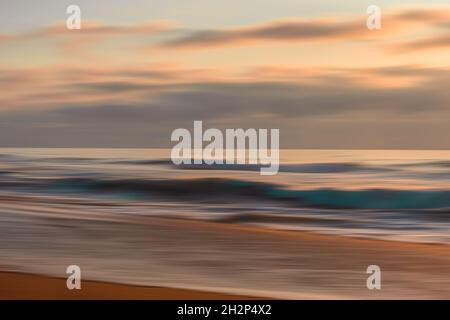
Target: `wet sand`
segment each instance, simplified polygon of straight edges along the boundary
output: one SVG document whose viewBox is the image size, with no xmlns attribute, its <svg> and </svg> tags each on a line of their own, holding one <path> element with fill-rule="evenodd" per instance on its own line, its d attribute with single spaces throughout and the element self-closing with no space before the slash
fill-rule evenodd
<svg viewBox="0 0 450 320">
<path fill-rule="evenodd" d="M 106 283 L 94 281 L 83 281 L 81 290 L 68 290 L 66 286 L 66 279 L 56 278 L 44 276 L 7 272 L 0 272 L 0 299 L 5 300 L 13 300 L 17 299 L 24 300 L 125 300 L 135 299 L 156 300 L 222 300 L 253 299 L 249 297 L 191 290 L 171 288 L 166 288 L 135 286 L 119 284 Z"/>
<path fill-rule="evenodd" d="M 4 272 L 0 274 L 0 299 L 238 299 L 253 296 L 271 297 L 271 292 L 276 294 L 275 298 L 312 299 L 390 299 L 395 298 L 450 299 L 450 248 L 446 245 L 419 244 L 340 237 L 315 234 L 304 232 L 276 231 L 259 228 L 208 222 L 158 218 L 146 219 L 145 227 L 148 232 L 159 230 L 170 230 L 171 237 L 177 234 L 197 247 L 213 245 L 217 249 L 223 248 L 227 238 L 233 237 L 233 251 L 245 252 L 258 258 L 262 267 L 268 268 L 266 277 L 249 259 L 244 267 L 241 260 L 229 261 L 230 265 L 217 267 L 212 272 L 225 270 L 231 273 L 222 276 L 231 280 L 242 279 L 241 287 L 223 294 L 199 290 L 176 289 L 115 284 L 92 281 L 82 281 L 82 291 L 70 291 L 66 289 L 65 280 L 43 276 Z M 380 265 L 382 272 L 382 290 L 367 290 L 366 285 L 366 267 L 373 264 Z M 262 287 L 268 287 L 275 282 L 278 290 L 264 291 L 251 290 L 253 281 L 263 281 L 267 281 Z M 245 273 L 250 270 L 255 273 L 250 277 L 238 273 L 238 268 Z M 292 282 L 287 284 L 284 292 L 280 290 L 285 280 Z M 179 250 L 183 250 L 182 242 L 180 242 Z M 231 270 L 237 271 L 234 275 Z"/>
<path fill-rule="evenodd" d="M 288 299 L 450 299 L 450 246 L 443 244 L 423 244 L 328 235 L 299 231 L 283 231 L 248 225 L 150 216 L 125 215 L 120 213 L 103 213 L 77 208 L 61 210 L 53 207 L 54 215 L 46 204 L 27 206 L 21 201 L 3 202 L 3 212 L 14 212 L 14 220 L 9 220 L 0 234 L 0 270 L 17 272 L 0 274 L 0 299 L 74 298 L 95 299 L 211 299 L 250 297 L 262 297 Z M 82 292 L 68 291 L 64 281 L 66 266 L 78 263 L 82 268 Z M 366 271 L 369 265 L 378 265 L 382 272 L 381 290 L 367 290 L 366 283 L 368 275 Z M 57 278 L 25 275 L 26 273 L 51 275 Z M 97 215 L 103 220 L 90 220 Z M 115 285 L 110 282 L 130 285 Z M 11 217 L 4 213 L 4 219 Z"/>
</svg>

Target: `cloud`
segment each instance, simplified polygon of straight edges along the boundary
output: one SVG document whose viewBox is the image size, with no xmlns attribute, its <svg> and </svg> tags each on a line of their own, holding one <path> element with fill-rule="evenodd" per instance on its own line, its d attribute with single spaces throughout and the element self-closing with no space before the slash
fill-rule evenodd
<svg viewBox="0 0 450 320">
<path fill-rule="evenodd" d="M 413 41 L 407 42 L 394 47 L 394 51 L 402 53 L 405 52 L 411 52 L 424 50 L 439 49 L 446 49 L 450 48 L 450 34 L 444 34 L 446 35 L 441 35 Z"/>
<path fill-rule="evenodd" d="M 49 108 L 62 108 L 66 106 L 91 106 L 108 104 L 112 101 L 115 104 L 149 105 L 177 109 L 182 113 L 186 110 L 190 113 L 196 110 L 205 108 L 231 110 L 235 107 L 242 112 L 256 107 L 265 113 L 290 116 L 291 112 L 307 116 L 321 113 L 330 114 L 368 109 L 398 112 L 412 112 L 428 108 L 436 108 L 443 105 L 442 99 L 448 96 L 438 90 L 446 82 L 450 79 L 450 70 L 408 65 L 373 68 L 350 68 L 312 69 L 268 66 L 246 70 L 239 74 L 222 72 L 212 69 L 186 69 L 156 64 L 125 69 L 115 68 L 82 69 L 66 68 L 18 70 L 0 69 L 0 82 L 8 83 L 15 80 L 15 84 L 2 98 L 14 97 L 15 108 L 25 109 L 45 106 Z M 12 110 L 3 99 L 0 110 Z"/>
<path fill-rule="evenodd" d="M 200 49 L 221 46 L 232 46 L 266 42 L 284 42 L 325 41 L 371 39 L 412 27 L 423 25 L 429 25 L 436 26 L 450 20 L 450 10 L 444 9 L 413 9 L 404 11 L 400 11 L 382 15 L 383 26 L 382 30 L 374 31 L 367 30 L 365 16 L 349 19 L 339 18 L 331 19 L 295 19 L 276 21 L 250 26 L 246 26 L 228 29 L 223 29 L 192 31 L 181 37 L 167 41 L 160 46 L 164 48 Z"/>
<path fill-rule="evenodd" d="M 166 32 L 175 28 L 174 23 L 167 21 L 154 21 L 147 23 L 136 25 L 106 25 L 93 21 L 87 21 L 83 20 L 81 29 L 77 30 L 67 30 L 65 22 L 62 21 L 51 26 L 42 28 L 34 31 L 17 34 L 5 35 L 0 35 L 0 45 L 8 45 L 20 42 L 38 40 L 54 40 L 58 41 L 55 47 L 59 50 L 62 57 L 71 56 L 72 58 L 76 54 L 80 57 L 86 59 L 92 59 L 89 46 L 100 43 L 108 39 L 120 37 L 124 38 L 129 37 L 138 36 L 145 37 Z"/>
<path fill-rule="evenodd" d="M 86 21 L 84 19 L 80 30 L 68 30 L 64 21 L 60 21 L 60 22 L 51 26 L 41 28 L 33 31 L 17 34 L 13 34 L 0 36 L 0 40 L 11 41 L 44 38 L 50 38 L 58 36 L 68 36 L 72 35 L 83 36 L 113 36 L 149 34 L 170 30 L 175 28 L 174 22 L 164 21 L 154 21 L 137 25 L 106 25 L 93 21 Z"/>
<path fill-rule="evenodd" d="M 109 26 L 85 22 L 81 31 L 67 31 L 64 23 L 25 34 L 0 36 L 0 44 L 32 39 L 57 41 L 35 41 L 29 46 L 54 46 L 71 53 L 75 50 L 103 54 L 92 59 L 63 60 L 67 55 L 55 55 L 55 60 L 40 68 L 26 68 L 26 64 L 0 68 L 0 84 L 3 89 L 0 99 L 0 146 L 95 147 L 169 147 L 171 130 L 181 127 L 190 128 L 193 120 L 204 120 L 206 126 L 222 128 L 281 128 L 283 147 L 335 147 L 450 148 L 448 129 L 450 125 L 450 94 L 447 89 L 450 78 L 450 70 L 413 64 L 357 69 L 341 66 L 349 64 L 339 57 L 330 60 L 331 67 L 326 69 L 312 66 L 292 67 L 277 56 L 277 61 L 264 61 L 271 64 L 253 68 L 244 67 L 253 63 L 252 56 L 236 67 L 228 68 L 219 64 L 215 67 L 191 68 L 185 66 L 214 65 L 214 58 L 184 59 L 177 50 L 266 43 L 315 41 L 319 42 L 364 40 L 363 45 L 375 43 L 384 49 L 399 39 L 416 39 L 415 30 L 422 30 L 421 34 L 432 34 L 431 38 L 412 41 L 405 46 L 408 50 L 443 47 L 450 41 L 445 35 L 436 36 L 435 30 L 445 30 L 445 22 L 450 20 L 450 10 L 403 10 L 384 15 L 382 32 L 367 30 L 364 13 L 358 18 L 288 19 L 233 28 L 192 31 L 178 28 L 164 22 L 127 26 Z M 139 44 L 162 47 L 175 54 L 148 56 L 137 50 L 120 51 L 120 61 L 106 61 L 106 48 L 112 51 L 125 41 L 110 42 L 107 47 L 86 47 L 114 37 L 127 40 L 135 35 Z M 175 59 L 177 63 L 138 64 L 148 60 Z M 348 52 L 350 61 L 357 53 L 352 47 Z M 15 47 L 6 54 L 15 54 Z M 229 60 L 241 58 L 223 56 Z M 119 57 L 115 51 L 111 58 Z M 391 34 L 398 37 L 386 39 Z"/>
<path fill-rule="evenodd" d="M 151 64 L 137 64 L 126 67 L 104 67 L 100 66 L 90 68 L 65 65 L 60 65 L 49 67 L 22 69 L 0 68 L 0 83 L 5 90 L 0 98 L 0 109 L 5 111 L 34 108 L 57 108 L 68 104 L 77 105 L 90 105 L 98 103 L 113 103 L 117 101 L 139 102 L 143 99 L 147 99 L 155 93 L 161 93 L 167 90 L 172 90 L 169 84 L 201 82 L 220 79 L 219 72 L 214 69 L 184 69 L 172 64 L 159 63 Z"/>
<path fill-rule="evenodd" d="M 54 82 L 53 87 L 43 84 L 41 91 L 30 88 L 34 93 L 25 106 L 2 112 L 0 119 L 0 145 L 41 146 L 156 147 L 168 147 L 170 134 L 173 129 L 181 127 L 192 127 L 192 120 L 203 120 L 207 126 L 222 128 L 275 127 L 281 129 L 283 147 L 351 147 L 353 139 L 358 141 L 353 147 L 379 147 L 383 143 L 388 147 L 410 147 L 416 141 L 420 141 L 416 147 L 432 147 L 450 147 L 448 137 L 443 128 L 450 125 L 450 93 L 445 89 L 450 77 L 449 69 L 433 74 L 433 69 L 410 66 L 395 66 L 381 69 L 341 69 L 318 72 L 313 80 L 293 81 L 257 77 L 259 69 L 254 71 L 253 81 L 249 72 L 241 79 L 190 82 L 189 77 L 181 76 L 174 81 L 146 83 L 147 79 L 141 75 L 130 77 L 134 73 L 127 75 L 127 81 L 111 82 L 110 78 L 119 77 L 118 70 L 110 70 L 110 76 L 105 76 L 106 70 L 93 72 L 102 76 L 94 77 L 80 74 L 64 84 Z M 411 76 L 419 72 L 421 80 L 412 85 L 401 87 L 378 86 L 359 81 L 360 75 L 367 74 L 378 77 L 401 78 Z M 46 106 L 47 96 L 54 92 L 63 93 L 51 107 Z M 296 69 L 283 71 L 292 74 Z M 81 93 L 82 99 L 75 99 Z"/>
<path fill-rule="evenodd" d="M 364 26 L 363 21 L 346 23 L 344 22 L 317 20 L 288 20 L 284 21 L 277 21 L 259 25 L 223 30 L 216 30 L 196 31 L 177 39 L 165 42 L 162 46 L 164 48 L 202 48 L 218 46 L 237 45 L 256 43 L 266 41 L 296 41 L 338 39 L 362 36 L 368 33 Z"/>
<path fill-rule="evenodd" d="M 401 11 L 400 10 L 391 17 L 403 21 L 420 22 L 424 22 L 438 24 L 448 21 L 450 17 L 450 11 L 448 7 L 439 7 L 441 8 L 424 9 L 426 8 L 405 9 Z"/>
<path fill-rule="evenodd" d="M 102 25 L 95 22 L 84 22 L 81 29 L 74 31 L 83 35 L 108 36 L 112 36 L 140 34 L 150 34 L 170 30 L 174 28 L 174 24 L 167 21 L 155 21 L 144 24 L 138 25 L 124 25 L 120 26 L 108 25 Z M 72 30 L 67 30 L 65 25 L 61 25 L 45 28 L 37 32 L 35 35 L 44 36 L 65 35 L 69 32 L 75 32 Z"/>
</svg>

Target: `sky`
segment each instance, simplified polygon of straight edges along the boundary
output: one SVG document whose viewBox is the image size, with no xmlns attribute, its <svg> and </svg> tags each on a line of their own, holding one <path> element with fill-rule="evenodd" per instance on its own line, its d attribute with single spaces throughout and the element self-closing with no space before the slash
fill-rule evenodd
<svg viewBox="0 0 450 320">
<path fill-rule="evenodd" d="M 36 0 L 1 0 L 0 8 L 0 147 L 110 147 L 132 148 L 171 147 L 170 134 L 176 128 L 193 129 L 193 120 L 202 120 L 204 128 L 279 128 L 281 148 L 366 149 L 450 149 L 450 2 L 441 0 L 427 1 L 373 0 L 312 1 L 294 0 L 191 0 L 100 0 L 96 1 Z M 367 8 L 375 4 L 382 9 L 382 29 L 369 31 L 366 26 Z M 81 7 L 82 30 L 68 30 L 66 8 L 73 3 Z"/>
</svg>

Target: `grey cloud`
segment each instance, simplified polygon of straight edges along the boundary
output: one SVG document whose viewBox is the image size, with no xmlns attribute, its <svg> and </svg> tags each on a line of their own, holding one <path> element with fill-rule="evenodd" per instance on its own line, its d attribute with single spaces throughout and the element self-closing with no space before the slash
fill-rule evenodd
<svg viewBox="0 0 450 320">
<path fill-rule="evenodd" d="M 409 42 L 401 44 L 395 47 L 396 51 L 403 52 L 407 51 L 411 52 L 412 51 L 432 49 L 448 49 L 450 46 L 450 34 L 443 35 L 437 36 Z"/>
<path fill-rule="evenodd" d="M 280 21 L 257 26 L 239 28 L 227 30 L 207 30 L 195 31 L 183 37 L 163 43 L 163 47 L 196 47 L 218 45 L 243 42 L 269 40 L 275 41 L 286 40 L 301 40 L 330 38 L 334 38 L 349 35 L 356 35 L 365 31 L 359 24 L 354 22 L 342 23 L 332 23 L 312 21 Z"/>
<path fill-rule="evenodd" d="M 286 82 L 206 83 L 165 85 L 164 90 L 145 89 L 138 86 L 141 96 L 140 102 L 131 104 L 126 96 L 112 103 L 70 104 L 56 108 L 2 112 L 0 123 L 0 146 L 73 146 L 120 147 L 168 147 L 171 130 L 180 127 L 191 128 L 193 120 L 204 120 L 207 126 L 220 128 L 253 127 L 259 128 L 270 127 L 280 128 L 284 134 L 281 143 L 283 147 L 379 147 L 385 143 L 387 147 L 410 147 L 417 140 L 417 147 L 432 147 L 450 147 L 450 139 L 441 138 L 449 133 L 442 128 L 450 126 L 450 95 L 446 89 L 446 82 L 450 77 L 449 73 L 433 78 L 430 72 L 430 78 L 412 87 L 400 88 L 376 88 L 354 83 L 350 86 L 348 81 L 325 77 L 318 83 L 303 84 Z M 92 86 L 93 91 L 104 92 L 118 88 L 99 86 Z M 121 90 L 135 90 L 134 83 L 120 84 Z M 395 74 L 402 69 L 391 69 Z M 394 140 L 391 134 L 397 134 Z"/>
<path fill-rule="evenodd" d="M 345 19 L 298 20 L 276 21 L 263 24 L 226 29 L 206 30 L 190 31 L 185 35 L 175 39 L 163 43 L 161 47 L 172 48 L 204 48 L 221 45 L 239 44 L 251 42 L 270 41 L 299 41 L 318 40 L 325 41 L 330 40 L 345 39 L 350 40 L 371 38 L 377 35 L 374 33 L 368 32 L 364 18 L 357 17 L 356 19 L 345 20 Z M 450 17 L 450 11 L 443 9 L 411 9 L 382 15 L 384 24 L 389 27 L 388 32 L 393 32 L 397 31 L 398 27 L 403 28 L 413 25 L 443 26 Z"/>
</svg>

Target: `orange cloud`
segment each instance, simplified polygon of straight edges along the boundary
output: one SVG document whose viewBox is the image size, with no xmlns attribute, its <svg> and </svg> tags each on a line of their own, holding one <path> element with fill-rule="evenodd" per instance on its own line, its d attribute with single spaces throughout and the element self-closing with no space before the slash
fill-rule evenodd
<svg viewBox="0 0 450 320">
<path fill-rule="evenodd" d="M 0 40 L 5 41 L 25 40 L 30 39 L 49 37 L 75 35 L 80 36 L 98 36 L 102 37 L 107 36 L 112 36 L 149 34 L 166 31 L 174 28 L 175 27 L 174 23 L 167 21 L 155 21 L 139 25 L 124 25 L 120 26 L 108 25 L 104 25 L 94 21 L 85 21 L 83 20 L 81 29 L 77 30 L 68 30 L 64 21 L 62 21 L 53 25 L 39 29 L 35 31 L 12 35 L 0 35 Z"/>
<path fill-rule="evenodd" d="M 32 32 L 13 35 L 0 35 L 0 44 L 5 43 L 38 39 L 53 39 L 62 41 L 58 47 L 64 54 L 84 51 L 84 55 L 88 54 L 86 48 L 88 46 L 102 41 L 112 37 L 140 35 L 148 35 L 162 32 L 173 29 L 175 27 L 172 22 L 164 21 L 155 21 L 138 25 L 124 25 L 120 26 L 108 25 L 104 25 L 94 21 L 83 21 L 81 30 L 68 30 L 64 21 L 58 23 Z"/>
<path fill-rule="evenodd" d="M 148 34 L 165 31 L 174 28 L 174 24 L 167 21 L 155 21 L 139 25 L 123 25 L 121 26 L 105 25 L 100 24 L 94 21 L 83 21 L 81 30 L 68 30 L 63 22 L 56 25 L 41 29 L 34 33 L 27 34 L 30 36 L 45 36 L 66 35 L 70 33 L 80 34 L 86 36 L 90 35 L 95 36 L 115 36 L 135 34 Z"/>
<path fill-rule="evenodd" d="M 422 50 L 439 49 L 446 49 L 450 48 L 450 34 L 446 34 L 437 36 L 404 43 L 400 45 L 395 47 L 395 51 L 401 52 L 410 51 Z"/>
<path fill-rule="evenodd" d="M 383 26 L 382 30 L 371 31 L 366 28 L 366 15 L 357 18 L 347 19 L 295 19 L 275 21 L 251 26 L 246 26 L 228 29 L 204 30 L 191 32 L 184 36 L 164 43 L 160 47 L 167 48 L 198 49 L 222 46 L 235 46 L 262 42 L 301 41 L 327 41 L 367 39 L 376 38 L 413 27 L 428 26 L 436 26 L 450 20 L 450 9 L 435 9 L 431 10 L 413 9 L 415 10 L 398 11 L 390 14 L 386 14 L 382 16 Z"/>
</svg>

